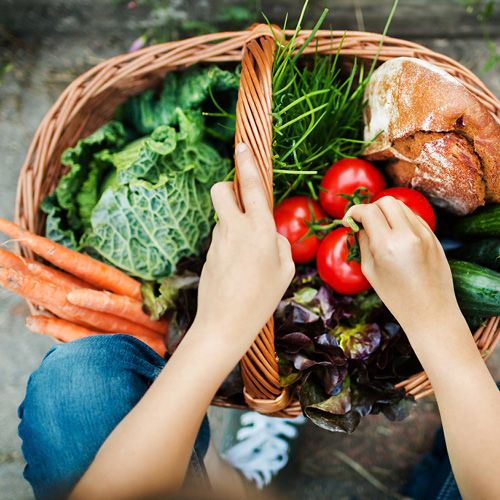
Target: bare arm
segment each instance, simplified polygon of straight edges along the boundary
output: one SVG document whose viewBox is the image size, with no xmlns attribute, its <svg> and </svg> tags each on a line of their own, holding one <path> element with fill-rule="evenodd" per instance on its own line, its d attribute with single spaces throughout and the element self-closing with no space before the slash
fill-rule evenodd
<svg viewBox="0 0 500 500">
<path fill-rule="evenodd" d="M 353 206 L 348 213 L 365 227 L 360 234 L 362 269 L 377 293 L 401 324 L 430 380 L 434 389 L 441 416 L 451 463 L 457 483 L 464 498 L 500 499 L 500 481 L 497 476 L 500 462 L 500 394 L 479 353 L 467 324 L 458 307 L 454 293 L 451 272 L 440 244 L 428 226 L 402 203 L 390 197 L 385 197 L 374 204 Z"/>
<path fill-rule="evenodd" d="M 248 148 L 237 148 L 236 158 L 238 163 L 245 214 L 238 208 L 231 183 L 219 183 L 212 190 L 212 199 L 220 220 L 214 229 L 213 240 L 200 281 L 198 310 L 194 324 L 164 369 L 142 399 L 109 436 L 86 473 L 77 485 L 71 497 L 77 499 L 144 498 L 172 493 L 182 485 L 197 433 L 210 402 L 221 383 L 250 346 L 261 328 L 272 314 L 293 276 L 294 270 L 289 244 L 286 239 L 277 234 L 274 223 L 257 170 Z"/>
</svg>

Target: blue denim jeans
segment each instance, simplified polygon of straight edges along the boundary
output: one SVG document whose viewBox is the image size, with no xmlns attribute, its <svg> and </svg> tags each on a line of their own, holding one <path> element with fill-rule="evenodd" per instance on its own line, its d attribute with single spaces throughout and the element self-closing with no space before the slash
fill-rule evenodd
<svg viewBox="0 0 500 500">
<path fill-rule="evenodd" d="M 92 462 L 99 449 L 111 432 L 138 402 L 163 368 L 165 361 L 141 341 L 126 335 L 99 335 L 56 346 L 47 353 L 40 366 L 31 376 L 28 382 L 26 396 L 19 409 L 19 434 L 23 442 L 22 449 L 27 464 L 23 475 L 31 485 L 37 498 L 54 500 L 67 497 Z M 210 433 L 206 418 L 199 432 L 191 460 L 189 473 L 205 478 L 203 459 L 207 451 Z"/>
<path fill-rule="evenodd" d="M 413 500 L 460 500 L 461 496 L 451 468 L 451 464 L 447 452 L 443 431 L 441 428 L 437 433 L 433 448 L 413 470 L 409 481 L 402 492 L 405 496 L 409 497 Z"/>
<path fill-rule="evenodd" d="M 437 432 L 433 448 L 413 470 L 409 481 L 403 489 L 402 493 L 414 500 L 461 500 L 461 495 L 453 474 L 446 446 L 443 429 L 442 428 Z M 497 382 L 497 386 L 500 390 L 500 382 Z"/>
</svg>

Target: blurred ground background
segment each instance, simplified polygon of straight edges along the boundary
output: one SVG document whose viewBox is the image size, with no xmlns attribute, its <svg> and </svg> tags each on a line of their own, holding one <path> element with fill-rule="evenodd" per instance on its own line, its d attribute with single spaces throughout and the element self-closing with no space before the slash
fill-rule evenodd
<svg viewBox="0 0 500 500">
<path fill-rule="evenodd" d="M 43 116 L 67 84 L 79 74 L 104 59 L 127 50 L 135 39 L 148 43 L 221 29 L 238 29 L 262 19 L 259 13 L 264 11 L 272 22 L 281 23 L 287 10 L 293 22 L 303 2 L 294 0 L 230 1 L 204 0 L 146 0 L 134 2 L 115 0 L 0 0 L 0 216 L 12 218 L 18 173 L 32 137 Z M 311 425 L 304 426 L 294 446 L 289 465 L 277 478 L 268 492 L 274 497 L 299 499 L 348 498 L 391 498 L 405 481 L 411 468 L 430 447 L 439 419 L 434 400 L 430 398 L 420 403 L 410 418 L 401 423 L 389 423 L 379 416 L 366 419 L 353 436 L 330 434 Z M 500 2 L 484 0 L 401 0 L 389 34 L 419 42 L 458 60 L 478 74 L 496 95 L 500 94 L 500 64 L 497 49 L 500 32 Z M 28 333 L 24 326 L 27 308 L 22 301 L 0 290 L 0 500 L 31 498 L 31 490 L 21 477 L 23 464 L 19 448 L 16 409 L 23 396 L 26 380 L 51 344 L 50 340 Z M 382 31 L 392 0 L 313 0 L 308 13 L 308 23 L 317 18 L 324 6 L 331 9 L 325 28 Z M 220 442 L 235 416 L 216 410 L 211 417 Z M 490 361 L 490 366 L 500 380 L 500 356 L 498 352 Z"/>
</svg>

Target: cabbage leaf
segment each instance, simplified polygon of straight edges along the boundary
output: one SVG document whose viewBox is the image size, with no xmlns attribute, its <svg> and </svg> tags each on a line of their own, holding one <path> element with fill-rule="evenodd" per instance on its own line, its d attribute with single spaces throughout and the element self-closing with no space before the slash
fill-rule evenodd
<svg viewBox="0 0 500 500">
<path fill-rule="evenodd" d="M 74 250 L 84 251 L 116 266 L 129 274 L 147 281 L 165 278 L 175 273 L 177 265 L 182 258 L 199 256 L 205 246 L 215 220 L 210 197 L 210 186 L 224 179 L 231 169 L 231 160 L 222 156 L 220 151 L 230 151 L 219 142 L 211 143 L 207 123 L 212 117 L 204 115 L 214 90 L 235 99 L 238 80 L 236 75 L 216 67 L 167 74 L 164 89 L 158 99 L 151 90 L 129 100 L 117 113 L 116 120 L 108 123 L 64 152 L 61 161 L 68 169 L 53 194 L 43 202 L 41 208 L 47 215 L 46 236 Z M 228 118 L 221 112 L 217 120 Z M 227 128 L 224 133 L 235 134 Z"/>
<path fill-rule="evenodd" d="M 199 109 L 203 107 L 205 111 L 213 111 L 209 108 L 213 98 L 224 109 L 234 108 L 239 84 L 239 71 L 231 72 L 223 70 L 215 65 L 200 69 L 196 67 L 192 67 L 181 73 L 172 72 L 167 75 L 162 91 L 159 95 L 151 88 L 140 95 L 129 99 L 118 111 L 117 118 L 135 129 L 141 134 L 149 134 L 160 125 L 176 125 L 178 117 L 175 109 L 179 107 L 184 110 Z M 230 140 L 234 135 L 234 130 L 224 133 L 219 121 L 219 131 Z"/>
</svg>

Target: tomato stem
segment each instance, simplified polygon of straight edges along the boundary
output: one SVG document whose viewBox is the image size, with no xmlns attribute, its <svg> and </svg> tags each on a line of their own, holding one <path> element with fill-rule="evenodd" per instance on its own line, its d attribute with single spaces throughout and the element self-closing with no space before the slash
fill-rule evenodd
<svg viewBox="0 0 500 500">
<path fill-rule="evenodd" d="M 366 187 L 360 186 L 351 194 L 343 194 L 339 193 L 338 196 L 342 197 L 348 201 L 347 205 L 345 209 L 347 211 L 351 207 L 355 205 L 364 203 L 365 200 L 370 201 L 371 195 Z"/>
<path fill-rule="evenodd" d="M 342 220 L 338 219 L 336 219 L 331 222 L 327 224 L 323 224 L 319 221 L 310 225 L 308 225 L 311 231 L 315 231 L 321 233 L 342 226 Z"/>
<path fill-rule="evenodd" d="M 353 233 L 352 243 L 351 244 L 349 237 L 346 241 L 346 243 L 348 250 L 348 254 L 346 258 L 347 263 L 348 262 L 353 261 L 353 260 L 359 263 L 361 262 L 361 257 L 359 243 L 356 233 Z"/>
<path fill-rule="evenodd" d="M 353 233 L 357 233 L 360 231 L 360 227 L 359 226 L 354 220 L 351 216 L 347 216 L 346 219 L 346 221 L 349 227 L 352 229 Z"/>
</svg>

